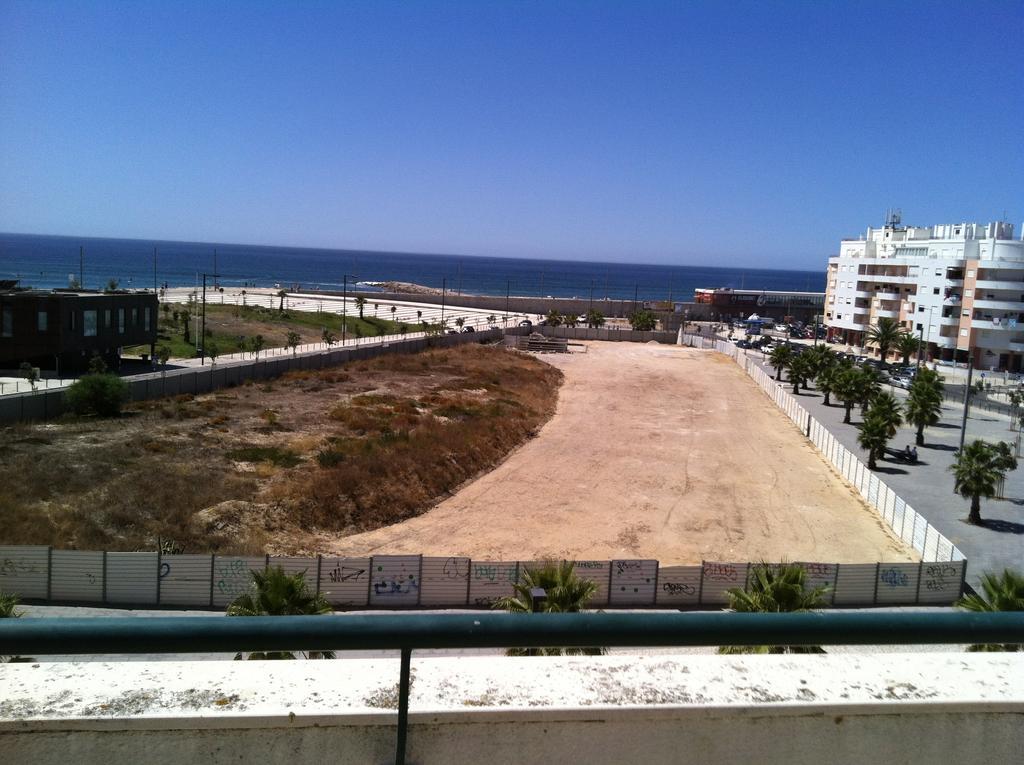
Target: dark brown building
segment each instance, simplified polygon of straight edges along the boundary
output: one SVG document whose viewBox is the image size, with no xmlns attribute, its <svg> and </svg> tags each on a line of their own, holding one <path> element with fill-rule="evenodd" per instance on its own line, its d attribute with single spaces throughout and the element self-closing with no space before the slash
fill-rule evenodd
<svg viewBox="0 0 1024 765">
<path fill-rule="evenodd" d="M 39 290 L 18 288 L 16 282 L 0 281 L 0 367 L 15 368 L 25 361 L 41 368 L 70 372 L 86 369 L 93 355 L 100 355 L 112 369 L 118 365 L 122 347 L 148 344 L 152 350 L 157 338 L 158 298 L 153 292 L 120 291 L 106 292 L 79 290 Z"/>
</svg>

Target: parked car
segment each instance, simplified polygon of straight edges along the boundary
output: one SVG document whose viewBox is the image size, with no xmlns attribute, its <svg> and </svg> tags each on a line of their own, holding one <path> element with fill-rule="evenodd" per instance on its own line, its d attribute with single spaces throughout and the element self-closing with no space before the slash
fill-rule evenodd
<svg viewBox="0 0 1024 765">
<path fill-rule="evenodd" d="M 465 326 L 461 329 L 463 333 L 467 333 L 474 332 L 474 327 L 470 326 Z"/>
<path fill-rule="evenodd" d="M 533 322 L 529 320 L 522 320 L 524 321 L 520 321 L 518 325 L 519 327 L 532 328 L 533 324 Z"/>
<path fill-rule="evenodd" d="M 738 348 L 745 349 L 749 349 L 753 347 L 753 345 L 750 341 L 743 339 L 745 340 L 739 340 L 734 343 Z"/>
<path fill-rule="evenodd" d="M 913 382 L 912 378 L 901 376 L 892 376 L 889 381 L 891 385 L 904 389 L 909 389 Z"/>
</svg>

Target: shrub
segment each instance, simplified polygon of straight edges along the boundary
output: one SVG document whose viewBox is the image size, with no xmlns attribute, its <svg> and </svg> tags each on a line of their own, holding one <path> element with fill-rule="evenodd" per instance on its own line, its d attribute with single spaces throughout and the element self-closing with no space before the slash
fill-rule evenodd
<svg viewBox="0 0 1024 765">
<path fill-rule="evenodd" d="M 300 456 L 287 449 L 276 447 L 247 446 L 230 451 L 227 456 L 231 459 L 242 462 L 269 462 L 279 467 L 290 468 L 299 464 L 302 460 Z"/>
<path fill-rule="evenodd" d="M 105 373 L 85 375 L 70 386 L 66 394 L 66 401 L 69 408 L 76 415 L 88 415 L 92 414 L 102 417 L 113 417 L 119 415 L 122 407 L 129 400 L 129 387 L 123 380 L 114 374 Z"/>
</svg>

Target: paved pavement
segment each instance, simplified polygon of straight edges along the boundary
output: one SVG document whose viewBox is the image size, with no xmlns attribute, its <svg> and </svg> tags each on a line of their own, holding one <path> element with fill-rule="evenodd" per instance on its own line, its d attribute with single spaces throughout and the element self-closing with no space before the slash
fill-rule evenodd
<svg viewBox="0 0 1024 765">
<path fill-rule="evenodd" d="M 970 502 L 953 493 L 953 477 L 950 471 L 954 452 L 959 446 L 963 408 L 948 400 L 943 404 L 943 417 L 939 425 L 925 429 L 925 445 L 919 448 L 919 462 L 912 466 L 888 460 L 881 461 L 876 474 L 961 550 L 968 560 L 967 582 L 977 587 L 982 573 L 1001 570 L 1005 567 L 1024 568 L 1024 466 L 1008 475 L 1003 499 L 983 500 L 981 513 L 986 525 L 978 527 L 965 523 Z M 861 422 L 860 409 L 855 407 L 848 425 L 842 423 L 844 412 L 842 405 L 823 406 L 823 395 L 812 389 L 799 394 L 798 401 L 844 445 L 866 462 L 866 452 L 857 444 L 858 426 Z M 972 411 L 967 422 L 967 441 L 978 439 L 1013 442 L 1016 435 L 1010 428 L 1009 418 L 1000 414 Z M 904 425 L 890 444 L 897 449 L 914 444 L 915 430 Z M 907 392 L 888 386 L 898 397 L 905 400 Z M 773 375 L 774 369 L 762 360 L 757 361 Z"/>
</svg>

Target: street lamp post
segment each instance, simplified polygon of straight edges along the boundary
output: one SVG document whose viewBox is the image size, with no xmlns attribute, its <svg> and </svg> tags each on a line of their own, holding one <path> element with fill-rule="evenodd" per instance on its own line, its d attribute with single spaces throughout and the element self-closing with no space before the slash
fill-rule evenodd
<svg viewBox="0 0 1024 765">
<path fill-rule="evenodd" d="M 342 345 L 345 345 L 347 334 L 347 280 L 351 278 L 355 281 L 357 277 L 353 275 L 345 274 L 343 276 L 343 315 L 342 338 Z"/>
<path fill-rule="evenodd" d="M 219 274 L 209 274 L 203 273 L 202 294 L 202 305 L 201 340 L 200 344 L 201 352 L 201 366 L 205 365 L 205 344 L 206 340 L 205 331 L 206 305 L 206 293 L 207 277 L 219 278 Z"/>
</svg>

